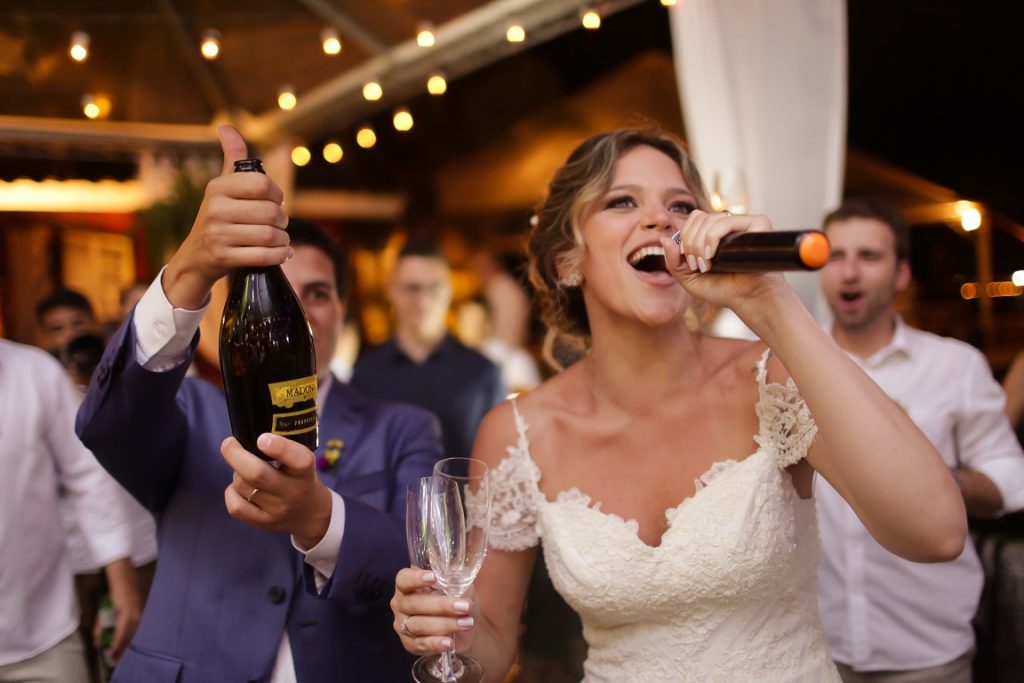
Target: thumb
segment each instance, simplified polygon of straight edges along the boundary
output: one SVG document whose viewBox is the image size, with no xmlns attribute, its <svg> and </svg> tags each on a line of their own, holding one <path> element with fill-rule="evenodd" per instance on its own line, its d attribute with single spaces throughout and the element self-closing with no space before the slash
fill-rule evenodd
<svg viewBox="0 0 1024 683">
<path fill-rule="evenodd" d="M 226 175 L 234 172 L 234 162 L 240 160 L 246 159 L 248 155 L 247 150 L 246 142 L 238 131 L 230 125 L 225 124 L 219 126 L 217 131 L 224 157 L 222 175 Z"/>
<path fill-rule="evenodd" d="M 283 467 L 287 469 L 300 469 L 310 464 L 315 457 L 306 447 L 290 439 L 270 433 L 262 433 L 257 440 L 257 447 L 267 456 L 278 462 Z"/>
</svg>

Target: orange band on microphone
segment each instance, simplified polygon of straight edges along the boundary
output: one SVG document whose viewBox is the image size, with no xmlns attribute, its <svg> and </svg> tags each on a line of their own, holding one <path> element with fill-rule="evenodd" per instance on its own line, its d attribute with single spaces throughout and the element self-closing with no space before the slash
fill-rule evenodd
<svg viewBox="0 0 1024 683">
<path fill-rule="evenodd" d="M 806 233 L 801 239 L 798 247 L 799 259 L 804 266 L 810 269 L 819 269 L 824 266 L 828 259 L 830 252 L 830 245 L 827 237 L 824 232 L 816 231 Z"/>
</svg>

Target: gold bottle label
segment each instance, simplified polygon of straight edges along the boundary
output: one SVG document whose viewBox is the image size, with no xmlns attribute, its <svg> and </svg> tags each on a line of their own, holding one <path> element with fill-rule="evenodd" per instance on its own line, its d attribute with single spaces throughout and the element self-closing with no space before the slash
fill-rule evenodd
<svg viewBox="0 0 1024 683">
<path fill-rule="evenodd" d="M 318 419 L 317 408 L 314 406 L 304 410 L 287 413 L 274 413 L 271 432 L 283 436 L 291 436 L 317 430 Z"/>
<path fill-rule="evenodd" d="M 268 385 L 272 405 L 286 409 L 292 408 L 297 403 L 309 401 L 316 402 L 317 396 L 317 381 L 315 375 L 302 378 L 280 382 L 272 383 Z"/>
</svg>

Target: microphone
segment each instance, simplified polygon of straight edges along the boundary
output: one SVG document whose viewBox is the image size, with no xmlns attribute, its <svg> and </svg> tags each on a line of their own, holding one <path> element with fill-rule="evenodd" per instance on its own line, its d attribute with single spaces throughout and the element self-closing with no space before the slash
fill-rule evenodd
<svg viewBox="0 0 1024 683">
<path fill-rule="evenodd" d="M 824 266 L 830 253 L 830 246 L 826 234 L 820 230 L 731 233 L 722 239 L 710 264 L 712 273 L 735 273 L 776 271 L 817 270 Z M 680 233 L 676 232 L 671 238 L 680 244 Z"/>
</svg>

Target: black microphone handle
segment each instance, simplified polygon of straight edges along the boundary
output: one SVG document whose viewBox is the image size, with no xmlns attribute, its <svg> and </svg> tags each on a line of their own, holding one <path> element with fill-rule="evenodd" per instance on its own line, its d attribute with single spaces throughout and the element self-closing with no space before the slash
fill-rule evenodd
<svg viewBox="0 0 1024 683">
<path fill-rule="evenodd" d="M 778 271 L 801 271 L 816 270 L 822 267 L 828 259 L 829 247 L 825 233 L 819 230 L 732 233 L 722 239 L 717 250 L 710 263 L 712 273 L 732 273 Z M 678 233 L 672 238 L 679 243 Z"/>
</svg>

